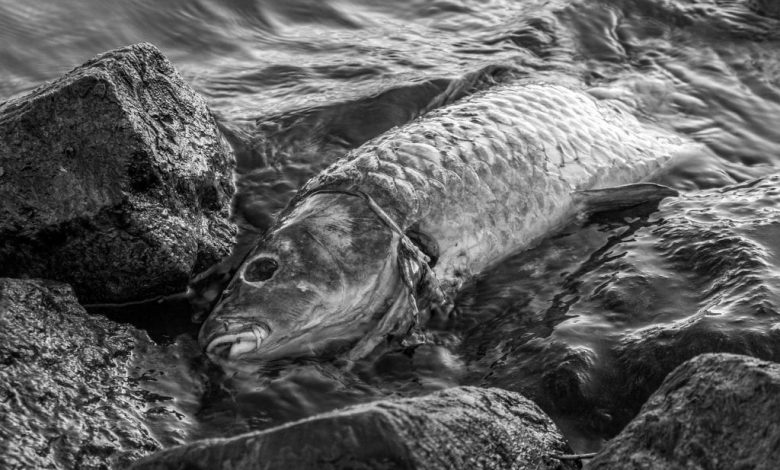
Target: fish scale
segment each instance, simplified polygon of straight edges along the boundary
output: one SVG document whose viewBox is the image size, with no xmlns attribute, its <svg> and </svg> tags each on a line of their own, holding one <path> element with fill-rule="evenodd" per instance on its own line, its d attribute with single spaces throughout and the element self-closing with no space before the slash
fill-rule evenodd
<svg viewBox="0 0 780 470">
<path fill-rule="evenodd" d="M 450 280 L 476 273 L 512 250 L 530 246 L 541 237 L 567 222 L 574 213 L 576 191 L 634 183 L 652 176 L 686 143 L 678 137 L 641 121 L 615 103 L 596 99 L 584 92 L 552 84 L 522 83 L 493 88 L 432 112 L 402 127 L 395 128 L 354 150 L 308 182 L 295 199 L 324 189 L 362 192 L 370 196 L 404 231 L 414 225 L 437 241 L 440 255 L 435 270 L 441 280 Z"/>
</svg>

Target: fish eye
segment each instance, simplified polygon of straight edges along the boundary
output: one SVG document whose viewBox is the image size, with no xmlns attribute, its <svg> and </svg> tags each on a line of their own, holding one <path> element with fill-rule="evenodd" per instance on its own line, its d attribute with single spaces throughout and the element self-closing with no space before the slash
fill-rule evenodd
<svg viewBox="0 0 780 470">
<path fill-rule="evenodd" d="M 261 257 L 252 261 L 246 268 L 243 275 L 244 280 L 248 282 L 261 282 L 270 279 L 278 268 L 278 264 L 276 260 L 268 257 Z"/>
</svg>

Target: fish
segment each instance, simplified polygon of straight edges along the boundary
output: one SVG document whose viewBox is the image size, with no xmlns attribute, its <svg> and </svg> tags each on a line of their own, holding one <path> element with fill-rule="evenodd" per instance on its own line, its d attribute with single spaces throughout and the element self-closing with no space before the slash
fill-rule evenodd
<svg viewBox="0 0 780 470">
<path fill-rule="evenodd" d="M 369 355 L 381 342 L 416 334 L 433 312 L 448 310 L 452 296 L 464 282 L 507 255 L 528 248 L 589 211 L 620 208 L 677 195 L 676 190 L 646 181 L 660 173 L 670 160 L 690 151 L 690 142 L 636 114 L 622 102 L 598 99 L 575 87 L 540 82 L 522 81 L 494 86 L 445 106 L 366 142 L 306 182 L 245 259 L 200 329 L 198 342 L 216 365 L 263 363 L 289 357 L 339 355 L 353 361 Z"/>
</svg>

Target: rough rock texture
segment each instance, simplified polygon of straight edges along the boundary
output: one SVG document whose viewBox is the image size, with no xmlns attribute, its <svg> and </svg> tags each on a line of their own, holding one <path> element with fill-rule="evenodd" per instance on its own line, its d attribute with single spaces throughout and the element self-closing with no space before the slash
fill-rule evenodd
<svg viewBox="0 0 780 470">
<path fill-rule="evenodd" d="M 629 275 L 622 278 L 626 288 L 621 290 L 620 281 L 609 284 L 602 297 L 627 312 L 633 302 L 652 316 L 665 319 L 625 335 L 612 350 L 621 374 L 631 378 L 618 401 L 634 404 L 633 413 L 661 383 L 665 376 L 683 362 L 703 353 L 731 353 L 748 355 L 771 361 L 780 361 L 780 331 L 777 327 L 777 319 L 780 314 L 780 284 L 777 280 L 776 271 L 780 265 L 780 237 L 780 176 L 776 175 L 716 190 L 699 192 L 665 203 L 657 217 L 659 223 L 649 232 L 636 237 L 638 247 L 647 241 L 655 241 L 654 252 L 669 273 L 675 273 L 679 281 L 672 303 L 662 298 L 666 295 L 654 286 L 657 278 L 650 263 L 636 263 L 631 270 L 637 282 L 646 286 L 628 286 Z M 671 309 L 679 309 L 675 316 L 670 315 Z M 630 294 L 641 300 L 631 300 Z"/>
<path fill-rule="evenodd" d="M 556 427 L 535 404 L 521 396 L 504 390 L 465 387 L 445 390 L 421 398 L 381 401 L 336 411 L 261 432 L 251 433 L 229 439 L 206 440 L 160 452 L 137 463 L 134 469 L 211 469 L 215 468 L 248 469 L 310 469 L 357 468 L 444 469 L 459 468 L 482 469 L 514 468 L 553 469 L 578 468 L 573 462 L 562 463 L 551 455 L 567 452 L 568 448 Z"/>
<path fill-rule="evenodd" d="M 145 427 L 140 410 L 146 405 L 142 393 L 127 374 L 134 346 L 145 339 L 129 327 L 120 325 L 99 317 L 89 316 L 77 302 L 70 287 L 57 282 L 37 280 L 20 280 L 0 278 L 0 456 L 0 467 L 5 469 L 50 468 L 105 468 L 112 464 L 123 464 L 159 448 L 158 442 Z"/>
<path fill-rule="evenodd" d="M 723 188 L 699 191 L 666 200 L 650 216 L 634 210 L 602 217 L 542 243 L 534 249 L 506 260 L 462 291 L 457 303 L 459 323 L 451 328 L 464 331 L 463 359 L 470 361 L 467 384 L 498 387 L 516 391 L 532 399 L 559 424 L 567 419 L 578 432 L 562 428 L 577 451 L 593 451 L 601 445 L 596 438 L 612 438 L 631 420 L 672 369 L 702 353 L 735 353 L 780 362 L 780 280 L 780 177 L 775 175 Z M 578 445 L 577 438 L 588 440 L 587 445 Z"/>
<path fill-rule="evenodd" d="M 673 371 L 644 406 L 638 416 L 615 438 L 607 445 L 586 468 L 590 469 L 729 469 L 775 469 L 780 461 L 780 379 L 780 364 L 732 354 L 705 354 L 688 361 Z"/>
<path fill-rule="evenodd" d="M 203 269 L 227 253 L 234 229 L 226 222 L 232 187 L 232 155 L 203 99 L 184 82 L 167 59 L 151 44 L 139 44 L 105 53 L 23 97 L 0 103 L 0 275 L 19 277 L 44 277 L 72 283 L 82 302 L 134 300 L 183 290 L 193 270 Z"/>
<path fill-rule="evenodd" d="M 747 0 L 746 5 L 752 10 L 759 14 L 760 14 L 776 18 L 780 18 L 780 3 L 776 0 Z"/>
</svg>

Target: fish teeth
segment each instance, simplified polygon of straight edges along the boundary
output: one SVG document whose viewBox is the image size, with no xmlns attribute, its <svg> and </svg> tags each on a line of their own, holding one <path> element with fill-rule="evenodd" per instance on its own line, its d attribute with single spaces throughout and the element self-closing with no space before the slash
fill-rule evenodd
<svg viewBox="0 0 780 470">
<path fill-rule="evenodd" d="M 269 334 L 268 329 L 260 325 L 253 325 L 251 329 L 247 329 L 238 332 L 225 334 L 217 337 L 212 340 L 207 348 L 207 353 L 211 356 L 217 356 L 221 355 L 217 350 L 222 348 L 224 355 L 224 349 L 230 345 L 227 355 L 222 359 L 233 359 L 244 354 L 257 350 L 262 342 Z"/>
<path fill-rule="evenodd" d="M 237 356 L 250 352 L 254 351 L 259 345 L 260 338 L 258 337 L 252 332 L 253 339 L 247 339 L 245 336 L 239 335 L 236 341 L 231 348 L 229 354 L 229 358 L 234 358 Z"/>
</svg>

